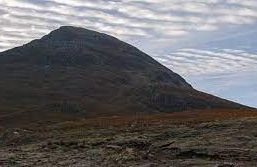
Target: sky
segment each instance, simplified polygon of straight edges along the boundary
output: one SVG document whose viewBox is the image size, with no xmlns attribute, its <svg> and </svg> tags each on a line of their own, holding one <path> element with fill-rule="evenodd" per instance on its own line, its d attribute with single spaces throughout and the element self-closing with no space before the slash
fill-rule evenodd
<svg viewBox="0 0 257 167">
<path fill-rule="evenodd" d="M 257 0 L 39 0 L 0 0 L 0 52 L 26 43 L 34 39 L 39 38 L 53 30 L 65 25 L 82 27 L 98 31 L 112 35 L 133 45 L 144 51 L 161 63 L 181 75 L 197 89 L 211 93 L 215 95 L 242 103 L 250 106 L 257 107 Z"/>
</svg>

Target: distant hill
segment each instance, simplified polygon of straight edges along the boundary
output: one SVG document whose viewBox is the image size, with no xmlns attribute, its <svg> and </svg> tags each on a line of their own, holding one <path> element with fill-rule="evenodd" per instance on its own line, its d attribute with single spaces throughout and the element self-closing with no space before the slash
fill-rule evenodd
<svg viewBox="0 0 257 167">
<path fill-rule="evenodd" d="M 83 113 L 97 115 L 105 115 L 128 114 L 138 112 L 166 112 L 181 111 L 191 109 L 220 108 L 236 108 L 244 106 L 200 92 L 196 90 L 180 76 L 162 65 L 146 54 L 134 47 L 111 36 L 82 28 L 64 26 L 39 39 L 33 41 L 25 45 L 0 53 L 0 119 L 7 120 L 7 116 L 13 119 L 17 117 L 32 117 L 29 113 L 33 113 L 34 118 L 42 118 L 42 114 L 59 112 L 64 113 Z"/>
</svg>

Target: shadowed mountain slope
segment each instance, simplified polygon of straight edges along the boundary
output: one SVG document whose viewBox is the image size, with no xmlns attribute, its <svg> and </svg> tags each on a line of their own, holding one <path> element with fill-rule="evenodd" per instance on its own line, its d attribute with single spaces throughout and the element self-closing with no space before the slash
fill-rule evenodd
<svg viewBox="0 0 257 167">
<path fill-rule="evenodd" d="M 59 112 L 68 113 L 109 114 L 128 114 L 134 112 L 149 112 L 158 111 L 165 112 L 180 111 L 188 109 L 221 108 L 233 108 L 242 107 L 241 105 L 231 102 L 197 91 L 180 76 L 165 67 L 146 54 L 134 47 L 111 36 L 82 28 L 64 26 L 39 39 L 31 42 L 25 45 L 0 53 L 0 103 L 1 109 L 0 114 L 0 118 L 15 117 L 37 117 L 41 114 L 46 114 Z M 35 113 L 32 115 L 28 114 L 31 112 Z"/>
</svg>

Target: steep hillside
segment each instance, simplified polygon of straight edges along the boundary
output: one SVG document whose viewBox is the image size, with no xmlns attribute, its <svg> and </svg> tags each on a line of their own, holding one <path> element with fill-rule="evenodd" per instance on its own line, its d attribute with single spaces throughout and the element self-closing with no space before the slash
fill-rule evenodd
<svg viewBox="0 0 257 167">
<path fill-rule="evenodd" d="M 181 111 L 189 109 L 220 108 L 237 108 L 242 106 L 198 91 L 192 88 L 182 77 L 163 66 L 146 54 L 134 47 L 115 38 L 108 35 L 81 28 L 64 26 L 39 39 L 22 46 L 0 53 L 0 119 L 6 121 L 9 119 L 13 120 L 17 117 L 21 119 L 23 118 L 44 119 L 43 115 L 58 113 L 81 113 L 91 115 L 100 115 L 127 114 L 139 112 L 154 112 L 158 111 L 165 112 Z"/>
</svg>

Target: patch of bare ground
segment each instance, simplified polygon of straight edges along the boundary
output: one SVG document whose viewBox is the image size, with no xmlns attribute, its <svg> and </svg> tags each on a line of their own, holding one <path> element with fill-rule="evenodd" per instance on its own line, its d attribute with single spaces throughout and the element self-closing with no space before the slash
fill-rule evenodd
<svg viewBox="0 0 257 167">
<path fill-rule="evenodd" d="M 76 167 L 93 166 L 105 166 L 109 167 L 125 166 L 152 167 L 163 166 L 186 167 L 190 166 L 201 167 L 232 167 L 257 166 L 257 113 L 254 111 L 232 110 L 211 110 L 209 111 L 200 111 L 166 114 L 154 114 L 150 115 L 140 114 L 136 114 L 133 116 L 105 117 L 97 118 L 84 118 L 74 121 L 68 121 L 49 125 L 19 128 L 0 128 L 0 166 L 72 166 Z"/>
</svg>

